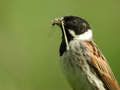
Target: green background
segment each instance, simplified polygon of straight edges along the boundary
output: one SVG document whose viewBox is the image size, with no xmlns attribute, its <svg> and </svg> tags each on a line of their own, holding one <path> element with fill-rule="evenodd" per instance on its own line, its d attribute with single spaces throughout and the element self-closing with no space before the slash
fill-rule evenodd
<svg viewBox="0 0 120 90">
<path fill-rule="evenodd" d="M 96 42 L 108 60 L 113 71 L 119 84 L 120 82 L 120 59 L 119 61 L 120 55 L 120 0 L 0 0 L 0 90 L 71 90 L 71 89 L 66 80 L 60 68 L 59 61 L 59 53 L 58 53 L 61 40 L 61 33 L 59 27 L 51 27 L 51 20 L 57 17 L 63 17 L 61 16 L 71 15 L 80 16 L 86 19 L 90 23 L 92 28 L 94 32 L 94 38 Z"/>
</svg>

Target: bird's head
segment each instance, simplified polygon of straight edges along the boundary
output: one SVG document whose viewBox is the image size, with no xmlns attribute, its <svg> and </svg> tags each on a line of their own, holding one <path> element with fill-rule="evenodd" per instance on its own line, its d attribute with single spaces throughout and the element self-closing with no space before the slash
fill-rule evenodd
<svg viewBox="0 0 120 90">
<path fill-rule="evenodd" d="M 52 25 L 57 25 L 61 28 L 62 32 L 63 32 L 63 30 L 63 28 L 65 32 L 67 37 L 68 41 L 72 39 L 77 39 L 86 40 L 90 40 L 92 37 L 92 32 L 90 26 L 87 21 L 79 17 L 75 16 L 67 16 L 63 17 L 54 19 Z M 64 37 L 64 33 L 63 33 L 63 37 Z"/>
</svg>

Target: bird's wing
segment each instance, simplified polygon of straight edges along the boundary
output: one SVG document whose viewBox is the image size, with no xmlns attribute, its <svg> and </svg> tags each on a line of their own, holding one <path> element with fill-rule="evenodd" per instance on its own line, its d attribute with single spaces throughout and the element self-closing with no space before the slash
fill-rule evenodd
<svg viewBox="0 0 120 90">
<path fill-rule="evenodd" d="M 89 62 L 90 66 L 92 67 L 94 71 L 97 75 L 102 80 L 104 84 L 107 89 L 108 90 L 120 90 L 120 89 L 114 76 L 107 61 L 104 57 L 100 51 L 97 47 L 95 43 L 91 41 L 90 42 L 86 42 L 86 43 L 91 54 L 91 60 Z"/>
</svg>

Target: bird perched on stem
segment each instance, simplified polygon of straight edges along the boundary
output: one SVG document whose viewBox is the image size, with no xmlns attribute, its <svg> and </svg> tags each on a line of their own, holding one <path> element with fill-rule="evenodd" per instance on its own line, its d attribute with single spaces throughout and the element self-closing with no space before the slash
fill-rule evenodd
<svg viewBox="0 0 120 90">
<path fill-rule="evenodd" d="M 61 28 L 62 34 L 62 40 L 59 52 L 60 54 L 60 62 L 62 66 L 62 68 L 66 76 L 66 77 L 73 89 L 74 90 L 120 90 L 120 89 L 114 76 L 107 61 L 95 43 L 93 39 L 93 35 L 92 30 L 90 26 L 87 21 L 79 17 L 75 16 L 64 16 L 66 17 L 57 18 L 53 20 L 52 25 L 57 25 Z"/>
</svg>

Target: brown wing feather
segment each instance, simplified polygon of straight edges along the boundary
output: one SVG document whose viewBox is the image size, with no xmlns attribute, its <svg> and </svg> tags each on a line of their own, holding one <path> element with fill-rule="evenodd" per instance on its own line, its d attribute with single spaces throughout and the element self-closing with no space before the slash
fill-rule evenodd
<svg viewBox="0 0 120 90">
<path fill-rule="evenodd" d="M 104 57 L 100 51 L 97 47 L 95 43 L 91 41 L 92 42 L 88 42 L 88 40 L 86 43 L 91 53 L 91 57 L 92 55 L 90 62 L 88 63 L 92 65 L 90 66 L 92 66 L 97 70 L 96 74 L 100 76 L 100 78 L 103 82 L 105 86 L 108 90 L 120 90 L 120 89 L 114 76 L 111 70 L 109 65 Z"/>
</svg>

